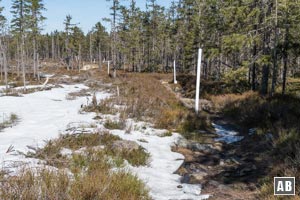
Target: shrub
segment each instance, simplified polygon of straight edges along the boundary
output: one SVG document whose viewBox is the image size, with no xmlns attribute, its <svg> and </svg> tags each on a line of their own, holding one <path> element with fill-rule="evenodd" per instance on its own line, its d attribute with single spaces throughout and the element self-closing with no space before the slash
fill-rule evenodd
<svg viewBox="0 0 300 200">
<path fill-rule="evenodd" d="M 117 121 L 115 121 L 107 120 L 104 125 L 105 128 L 113 130 L 115 129 L 119 129 L 122 130 L 126 128 L 126 121 L 121 119 Z"/>
<path fill-rule="evenodd" d="M 46 145 L 42 148 L 33 148 L 31 147 L 34 152 L 28 152 L 26 156 L 41 159 L 46 161 L 46 164 L 60 168 L 63 167 L 67 167 L 69 164 L 69 160 L 63 155 L 61 153 L 62 148 L 67 148 L 73 150 L 77 150 L 83 147 L 92 147 L 102 145 L 107 145 L 112 143 L 112 142 L 121 139 L 117 136 L 115 136 L 107 132 L 102 133 L 88 134 L 71 134 L 61 135 L 58 139 L 54 140 L 47 141 Z"/>
<path fill-rule="evenodd" d="M 126 160 L 133 166 L 143 166 L 148 164 L 148 162 L 150 155 L 149 153 L 145 152 L 145 149 L 141 147 L 138 147 L 140 148 L 136 150 L 126 151 L 112 150 L 111 148 L 111 151 L 114 156 L 118 156 Z"/>
</svg>

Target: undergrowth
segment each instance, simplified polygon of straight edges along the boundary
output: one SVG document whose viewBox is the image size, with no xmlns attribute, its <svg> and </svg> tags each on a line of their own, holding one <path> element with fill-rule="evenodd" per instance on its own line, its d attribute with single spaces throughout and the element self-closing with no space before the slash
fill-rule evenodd
<svg viewBox="0 0 300 200">
<path fill-rule="evenodd" d="M 0 199 L 19 199 L 23 200 L 32 199 L 55 199 L 70 200 L 77 199 L 81 200 L 90 199 L 120 199 L 145 200 L 150 199 L 149 195 L 144 183 L 134 175 L 122 168 L 126 159 L 132 166 L 137 166 L 146 165 L 150 156 L 142 147 L 133 150 L 127 149 L 117 149 L 113 147 L 113 142 L 121 140 L 118 136 L 115 136 L 108 132 L 89 134 L 73 134 L 61 135 L 58 139 L 47 141 L 46 145 L 42 148 L 31 148 L 31 150 L 27 155 L 28 157 L 37 158 L 45 161 L 47 165 L 55 166 L 52 168 L 43 167 L 35 169 L 26 168 L 20 171 L 17 176 L 10 176 L 0 172 Z M 68 155 L 63 155 L 62 150 L 67 148 L 73 151 Z M 118 170 L 111 170 L 114 168 L 118 168 Z"/>
<path fill-rule="evenodd" d="M 264 154 L 269 162 L 270 169 L 267 176 L 260 181 L 260 199 L 285 199 L 283 198 L 274 198 L 273 183 L 273 177 L 296 177 L 296 182 L 300 182 L 300 125 L 299 121 L 300 115 L 300 99 L 296 96 L 291 94 L 287 95 L 276 95 L 272 97 L 263 97 L 256 93 L 250 92 L 239 95 L 233 95 L 233 94 L 217 96 L 212 96 L 211 99 L 214 103 L 221 114 L 243 127 L 256 129 L 257 139 L 267 141 L 270 145 L 270 147 L 266 147 Z M 296 193 L 299 194 L 300 190 L 296 186 Z M 299 199 L 299 197 L 295 197 L 295 199 Z"/>
</svg>

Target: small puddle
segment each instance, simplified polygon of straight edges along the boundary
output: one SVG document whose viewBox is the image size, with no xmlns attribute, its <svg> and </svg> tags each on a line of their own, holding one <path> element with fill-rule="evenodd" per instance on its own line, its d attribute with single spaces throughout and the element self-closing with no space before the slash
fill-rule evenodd
<svg viewBox="0 0 300 200">
<path fill-rule="evenodd" d="M 216 138 L 215 141 L 222 141 L 228 144 L 229 144 L 240 141 L 245 137 L 243 136 L 239 136 L 239 133 L 227 127 L 213 123 L 212 124 L 213 126 L 216 132 L 216 133 L 219 137 L 220 138 Z"/>
</svg>

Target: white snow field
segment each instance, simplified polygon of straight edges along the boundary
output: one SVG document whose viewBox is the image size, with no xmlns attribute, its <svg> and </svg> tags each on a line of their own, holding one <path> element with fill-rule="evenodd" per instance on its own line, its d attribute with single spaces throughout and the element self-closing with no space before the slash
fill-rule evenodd
<svg viewBox="0 0 300 200">
<path fill-rule="evenodd" d="M 0 97 L 0 113 L 16 113 L 20 118 L 20 122 L 15 126 L 5 129 L 0 132 L 0 167 L 14 171 L 12 164 L 20 162 L 28 163 L 29 166 L 35 166 L 38 160 L 28 159 L 23 156 L 15 153 L 18 151 L 26 152 L 29 150 L 26 146 L 43 146 L 46 140 L 57 138 L 59 134 L 64 133 L 69 123 L 83 122 L 92 123 L 95 114 L 81 114 L 78 112 L 82 104 L 87 104 L 87 97 L 79 97 L 75 100 L 70 101 L 65 98 L 68 93 L 78 91 L 87 87 L 81 84 L 77 85 L 62 85 L 64 88 L 57 88 L 47 91 L 43 91 L 25 95 L 22 97 L 7 97 L 9 96 Z M 179 134 L 174 133 L 172 137 L 159 137 L 163 130 L 152 129 L 148 124 L 126 120 L 135 126 L 134 130 L 130 134 L 126 134 L 124 130 L 113 130 L 112 133 L 119 136 L 124 139 L 135 141 L 145 148 L 149 152 L 151 156 L 148 166 L 140 167 L 128 167 L 144 181 L 150 190 L 150 194 L 154 199 L 161 200 L 180 200 L 187 199 L 194 200 L 207 199 L 210 195 L 201 195 L 201 185 L 180 184 L 180 176 L 174 173 L 180 166 L 183 162 L 184 156 L 171 151 L 171 146 L 180 138 Z M 111 94 L 105 93 L 97 93 L 97 100 L 107 98 Z M 6 153 L 11 145 L 13 148 L 14 152 Z M 104 129 L 103 125 L 99 125 L 97 129 Z M 147 143 L 141 142 L 143 138 Z"/>
<path fill-rule="evenodd" d="M 141 129 L 133 131 L 129 134 L 127 134 L 123 131 L 117 130 L 112 131 L 112 133 L 119 136 L 123 139 L 128 140 L 135 141 L 147 150 L 151 154 L 151 158 L 149 166 L 141 167 L 131 167 L 132 171 L 136 172 L 139 177 L 144 180 L 150 189 L 150 194 L 154 199 L 161 200 L 183 200 L 189 199 L 193 200 L 208 199 L 210 195 L 201 195 L 201 185 L 181 184 L 179 175 L 173 173 L 180 167 L 183 162 L 184 156 L 180 154 L 171 151 L 171 147 L 181 136 L 175 132 L 171 137 L 160 137 L 162 131 L 154 129 L 148 127 L 145 129 L 141 128 Z M 147 143 L 139 141 L 147 141 Z M 177 187 L 180 185 L 182 187 Z"/>
<path fill-rule="evenodd" d="M 84 97 L 79 97 L 75 100 L 70 101 L 66 99 L 66 95 L 71 92 L 75 92 L 88 87 L 81 85 L 62 85 L 64 88 L 55 88 L 49 91 L 45 91 L 37 92 L 25 95 L 22 97 L 16 97 L 6 96 L 0 97 L 0 114 L 4 113 L 8 115 L 12 113 L 16 114 L 20 119 L 16 126 L 4 129 L 0 134 L 0 167 L 7 169 L 12 167 L 11 165 L 21 161 L 29 162 L 34 160 L 30 159 L 25 159 L 24 156 L 19 155 L 15 155 L 17 151 L 26 152 L 29 150 L 26 146 L 42 147 L 45 143 L 44 141 L 58 137 L 61 132 L 65 130 L 68 124 L 72 122 L 88 121 L 92 121 L 93 113 L 83 115 L 78 113 L 81 104 L 86 104 L 87 99 Z M 105 99 L 108 95 L 104 93 L 97 96 Z M 14 152 L 6 153 L 10 146 L 13 147 Z"/>
</svg>

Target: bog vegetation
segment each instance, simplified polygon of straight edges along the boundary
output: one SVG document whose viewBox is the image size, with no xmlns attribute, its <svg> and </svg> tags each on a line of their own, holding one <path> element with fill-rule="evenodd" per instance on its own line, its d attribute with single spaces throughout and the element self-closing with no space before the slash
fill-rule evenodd
<svg viewBox="0 0 300 200">
<path fill-rule="evenodd" d="M 160 6 L 156 0 L 147 0 L 147 10 L 137 7 L 135 0 L 126 4 L 121 0 L 110 0 L 112 16 L 108 19 L 112 25 L 110 33 L 99 21 L 86 35 L 76 24 L 69 14 L 62 23 L 66 26 L 64 31 L 54 30 L 50 33 L 42 34 L 42 23 L 45 19 L 44 14 L 46 8 L 42 0 L 14 0 L 10 9 L 13 16 L 11 21 L 6 21 L 0 1 L 0 83 L 7 88 L 23 85 L 25 91 L 27 83 L 39 83 L 43 77 L 41 71 L 50 63 L 58 68 L 65 68 L 69 74 L 75 74 L 83 67 L 84 63 L 97 64 L 100 70 L 107 66 L 107 61 L 111 61 L 112 73 L 104 81 L 112 83 L 112 87 L 118 88 L 119 95 L 84 107 L 82 111 L 110 114 L 116 111 L 115 104 L 121 105 L 121 117 L 119 121 L 106 121 L 105 125 L 106 129 L 125 129 L 124 119 L 129 118 L 151 122 L 157 127 L 180 132 L 188 139 L 199 140 L 199 130 L 211 131 L 211 116 L 216 115 L 232 121 L 245 129 L 255 128 L 259 140 L 270 140 L 266 150 L 270 163 L 273 167 L 269 176 L 296 176 L 296 182 L 300 181 L 300 160 L 299 156 L 300 132 L 300 102 L 299 98 L 300 84 L 300 34 L 300 2 L 291 0 L 261 0 L 221 1 L 189 0 L 173 1 L 168 8 Z M 70 135 L 62 136 L 57 140 L 49 141 L 45 147 L 28 156 L 45 160 L 47 164 L 59 168 L 68 166 L 76 175 L 71 180 L 67 172 L 43 170 L 36 173 L 25 170 L 20 176 L 1 181 L 0 197 L 4 199 L 13 199 L 21 196 L 25 199 L 36 199 L 33 195 L 38 193 L 51 199 L 73 199 L 80 196 L 84 199 L 117 199 L 121 196 L 126 199 L 148 199 L 147 191 L 143 187 L 143 183 L 133 176 L 124 171 L 112 173 L 109 178 L 105 176 L 111 167 L 107 159 L 107 155 L 118 163 L 124 159 L 133 165 L 145 165 L 149 155 L 141 149 L 131 152 L 119 152 L 112 149 L 109 143 L 119 138 L 105 133 L 99 134 L 74 136 Z M 190 98 L 195 96 L 195 75 L 198 47 L 204 50 L 202 75 L 201 96 L 212 102 L 212 107 L 197 116 L 182 104 L 174 93 L 179 91 L 182 96 Z M 165 72 L 171 72 L 173 60 L 177 63 L 177 69 L 181 74 L 178 78 L 179 85 L 172 88 L 161 80 L 170 78 Z M 73 155 L 70 159 L 60 154 L 63 146 L 76 151 L 82 147 L 88 147 L 85 153 L 90 156 Z M 263 179 L 260 186 L 262 198 L 270 198 L 272 181 Z M 17 121 L 17 116 L 11 115 L 10 119 L 0 124 L 0 130 L 9 126 Z M 89 148 L 105 144 L 105 149 L 100 151 Z M 70 95 L 65 98 L 72 99 L 75 97 Z M 168 131 L 165 136 L 171 135 Z"/>
</svg>

